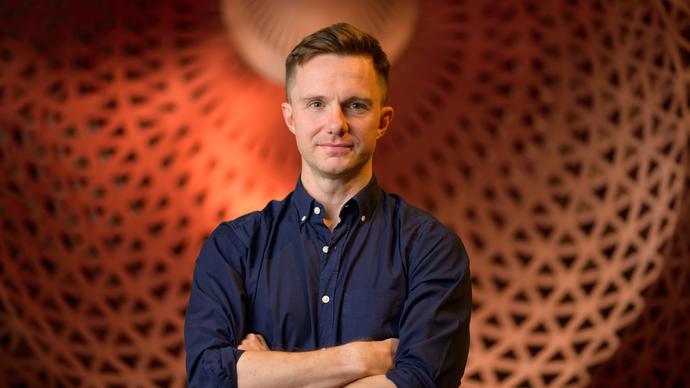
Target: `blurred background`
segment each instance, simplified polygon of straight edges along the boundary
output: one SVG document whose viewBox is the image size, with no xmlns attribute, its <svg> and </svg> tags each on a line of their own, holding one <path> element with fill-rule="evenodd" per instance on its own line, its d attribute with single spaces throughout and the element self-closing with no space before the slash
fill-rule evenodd
<svg viewBox="0 0 690 388">
<path fill-rule="evenodd" d="M 375 168 L 382 187 L 433 213 L 461 236 L 471 256 L 474 297 L 471 352 L 462 386 L 688 387 L 690 381 L 690 4 L 685 0 L 613 1 L 508 1 L 392 0 L 339 2 L 247 0 L 193 1 L 4 1 L 0 7 L 0 387 L 184 387 L 185 381 L 182 327 L 194 262 L 201 244 L 218 223 L 262 207 L 270 199 L 283 197 L 296 185 L 300 158 L 281 117 L 283 57 L 303 35 L 336 21 L 348 21 L 379 37 L 393 62 L 389 102 L 397 109 L 393 125 L 377 149 Z"/>
</svg>

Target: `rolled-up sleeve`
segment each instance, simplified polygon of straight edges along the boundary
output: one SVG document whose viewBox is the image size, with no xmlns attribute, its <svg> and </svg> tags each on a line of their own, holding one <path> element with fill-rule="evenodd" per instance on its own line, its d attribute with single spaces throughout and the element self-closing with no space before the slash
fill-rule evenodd
<svg viewBox="0 0 690 388">
<path fill-rule="evenodd" d="M 221 224 L 213 233 L 203 246 L 195 266 L 189 302 L 185 319 L 184 334 L 188 382 L 190 387 L 237 387 L 236 364 L 243 351 L 237 349 L 238 341 L 242 336 L 245 326 L 245 304 L 246 297 L 243 280 L 241 259 L 244 253 L 241 243 L 227 224 Z"/>
<path fill-rule="evenodd" d="M 396 367 L 387 373 L 387 377 L 399 387 L 457 387 L 464 372 L 469 350 L 469 326 L 471 310 L 471 289 L 469 265 L 467 254 L 459 238 L 438 222 L 430 222 L 421 229 L 409 254 L 409 264 L 408 293 L 400 317 L 399 344 L 394 362 Z"/>
</svg>

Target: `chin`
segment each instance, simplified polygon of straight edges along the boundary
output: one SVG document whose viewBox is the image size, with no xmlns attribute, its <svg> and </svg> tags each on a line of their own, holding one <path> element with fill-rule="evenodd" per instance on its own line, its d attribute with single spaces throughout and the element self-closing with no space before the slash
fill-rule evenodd
<svg viewBox="0 0 690 388">
<path fill-rule="evenodd" d="M 352 171 L 348 169 L 324 169 L 320 171 L 323 176 L 333 178 L 337 178 L 351 175 Z"/>
<path fill-rule="evenodd" d="M 317 170 L 322 176 L 334 178 L 339 177 L 347 176 L 352 174 L 353 170 L 351 166 L 319 166 Z"/>
<path fill-rule="evenodd" d="M 332 160 L 322 161 L 319 163 L 309 164 L 312 170 L 322 176 L 330 178 L 340 178 L 354 176 L 363 169 L 366 163 L 357 163 L 352 160 L 342 160 L 336 161 Z"/>
</svg>

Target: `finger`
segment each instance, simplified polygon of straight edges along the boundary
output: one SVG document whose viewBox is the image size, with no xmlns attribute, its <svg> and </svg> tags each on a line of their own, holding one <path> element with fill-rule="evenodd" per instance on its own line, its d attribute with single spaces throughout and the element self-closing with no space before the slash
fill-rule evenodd
<svg viewBox="0 0 690 388">
<path fill-rule="evenodd" d="M 249 351 L 259 350 L 263 350 L 260 347 L 253 344 L 245 344 L 243 345 L 238 346 L 239 351 L 240 350 Z"/>
<path fill-rule="evenodd" d="M 237 348 L 243 350 L 262 351 L 266 351 L 270 350 L 264 338 L 260 334 L 250 333 L 241 341 L 241 348 L 239 347 Z"/>
<path fill-rule="evenodd" d="M 258 341 L 266 348 L 268 348 L 268 346 L 266 342 L 264 337 L 263 336 L 259 334 L 257 337 Z"/>
<path fill-rule="evenodd" d="M 398 339 L 394 338 L 392 338 L 391 341 L 391 351 L 394 355 L 396 352 L 398 347 L 399 341 Z"/>
<path fill-rule="evenodd" d="M 247 346 L 257 343 L 256 335 L 249 333 L 241 342 Z"/>
</svg>

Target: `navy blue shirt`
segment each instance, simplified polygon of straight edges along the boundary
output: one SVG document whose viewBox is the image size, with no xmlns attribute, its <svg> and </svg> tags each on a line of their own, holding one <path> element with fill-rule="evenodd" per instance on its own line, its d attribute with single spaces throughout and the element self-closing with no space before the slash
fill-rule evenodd
<svg viewBox="0 0 690 388">
<path fill-rule="evenodd" d="M 219 225 L 204 245 L 197 260 L 185 322 L 185 343 L 189 383 L 191 387 L 237 386 L 236 363 L 243 352 L 236 348 L 248 333 L 262 334 L 271 350 L 305 351 L 334 346 L 358 340 L 381 340 L 394 337 L 400 340 L 394 360 L 394 368 L 386 374 L 398 387 L 457 387 L 464 370 L 468 354 L 471 293 L 468 257 L 460 239 L 431 215 L 407 204 L 398 196 L 384 193 L 373 177 L 369 184 L 342 207 L 339 224 L 331 231 L 324 223 L 324 207 L 310 196 L 299 181 L 295 190 L 282 201 L 272 201 L 262 210 Z"/>
</svg>

